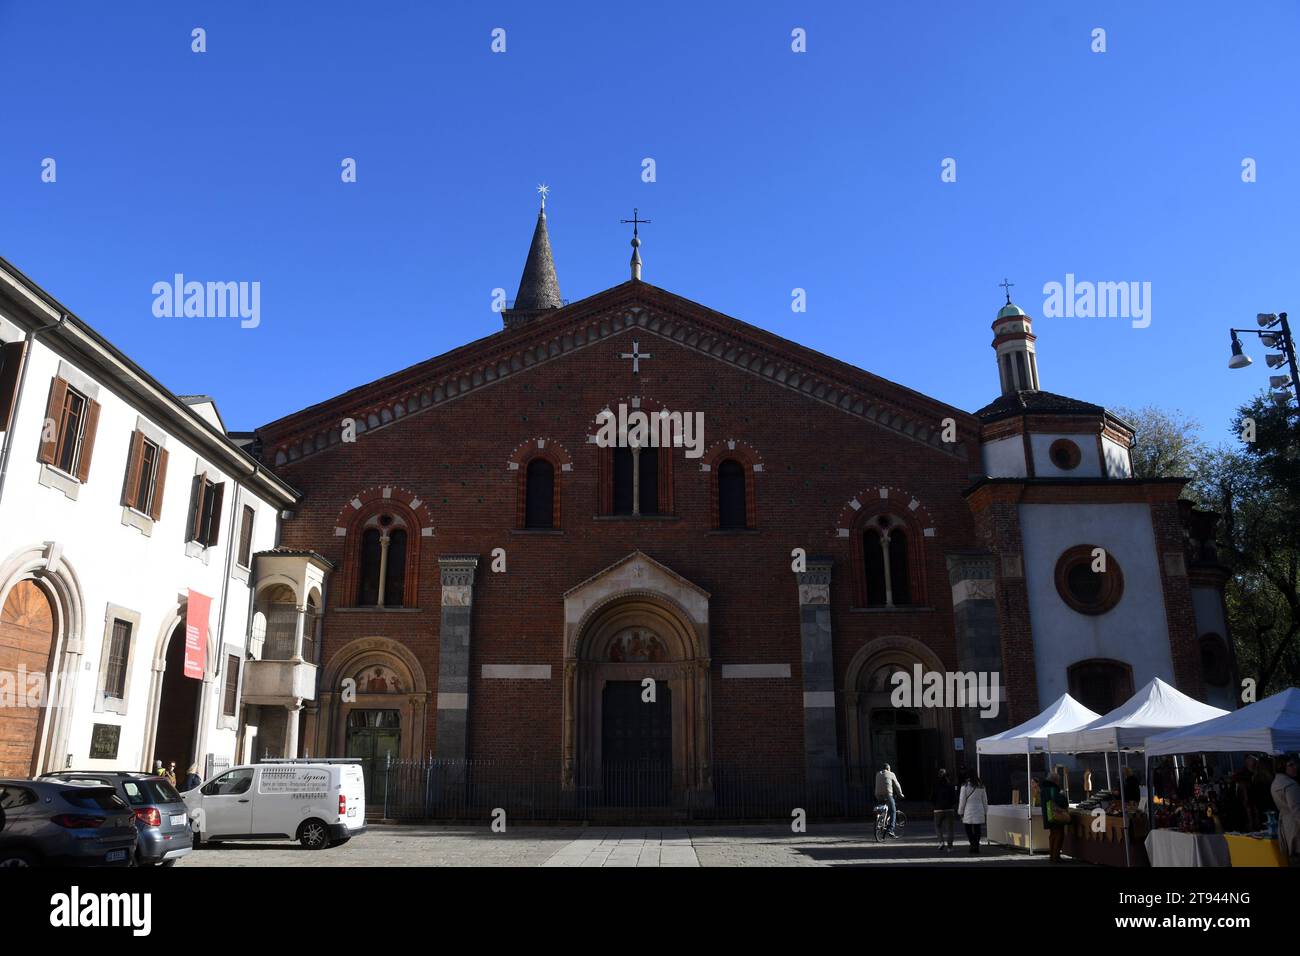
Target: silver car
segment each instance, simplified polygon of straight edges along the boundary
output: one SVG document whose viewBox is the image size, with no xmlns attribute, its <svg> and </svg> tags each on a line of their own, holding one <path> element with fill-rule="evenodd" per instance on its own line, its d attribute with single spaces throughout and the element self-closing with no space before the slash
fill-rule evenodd
<svg viewBox="0 0 1300 956">
<path fill-rule="evenodd" d="M 146 866 L 154 865 L 171 866 L 193 850 L 193 833 L 186 804 L 169 780 L 161 776 L 131 771 L 60 771 L 42 775 L 40 779 L 85 785 L 112 786 L 133 811 L 138 835 L 134 861 L 137 865 Z"/>
<path fill-rule="evenodd" d="M 0 779 L 0 867 L 53 866 L 128 866 L 132 864 L 137 838 L 134 815 L 112 786 L 82 786 L 49 780 Z"/>
</svg>

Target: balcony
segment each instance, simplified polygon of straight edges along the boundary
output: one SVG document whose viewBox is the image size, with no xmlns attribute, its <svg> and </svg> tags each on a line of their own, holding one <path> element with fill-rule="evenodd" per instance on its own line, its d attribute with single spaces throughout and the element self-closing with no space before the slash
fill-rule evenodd
<svg viewBox="0 0 1300 956">
<path fill-rule="evenodd" d="M 314 700 L 316 696 L 316 665 L 300 660 L 249 660 L 244 663 L 243 690 L 242 699 L 248 704 L 268 704 L 283 705 L 302 700 Z"/>
</svg>

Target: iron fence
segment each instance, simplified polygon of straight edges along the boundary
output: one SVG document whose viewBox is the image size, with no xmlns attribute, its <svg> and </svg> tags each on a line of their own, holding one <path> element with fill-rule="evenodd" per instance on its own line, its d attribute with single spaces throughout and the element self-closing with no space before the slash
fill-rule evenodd
<svg viewBox="0 0 1300 956">
<path fill-rule="evenodd" d="M 483 821 L 500 807 L 511 821 L 554 822 L 666 823 L 700 821 L 790 821 L 796 808 L 804 810 L 809 819 L 863 819 L 875 802 L 871 793 L 872 773 L 858 767 L 744 766 L 721 764 L 702 767 L 673 768 L 642 764 L 606 764 L 598 768 L 577 767 L 567 776 L 558 765 L 524 765 L 491 760 L 380 760 L 367 767 L 370 815 L 398 821 Z"/>
</svg>

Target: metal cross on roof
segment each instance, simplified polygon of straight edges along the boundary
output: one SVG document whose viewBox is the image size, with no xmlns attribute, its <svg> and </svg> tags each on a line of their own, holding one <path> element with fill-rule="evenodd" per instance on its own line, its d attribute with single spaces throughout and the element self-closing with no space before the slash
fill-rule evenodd
<svg viewBox="0 0 1300 956">
<path fill-rule="evenodd" d="M 634 225 L 634 238 L 637 238 L 638 234 L 638 228 L 639 224 L 648 224 L 652 222 L 649 220 L 642 220 L 638 219 L 639 209 L 634 206 L 634 215 L 632 219 L 622 219 L 621 223 Z"/>
<path fill-rule="evenodd" d="M 1014 287 L 1014 283 L 1010 283 L 1005 277 L 1003 283 L 998 284 L 1005 289 L 1003 290 L 1006 292 L 1007 304 L 1011 304 L 1011 300 L 1009 290 L 1010 287 Z"/>
</svg>

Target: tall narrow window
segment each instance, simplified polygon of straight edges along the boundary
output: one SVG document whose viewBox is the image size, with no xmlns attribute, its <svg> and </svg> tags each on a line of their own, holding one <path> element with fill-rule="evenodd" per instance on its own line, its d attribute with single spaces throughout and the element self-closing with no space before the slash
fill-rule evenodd
<svg viewBox="0 0 1300 956">
<path fill-rule="evenodd" d="M 240 664 L 240 657 L 236 655 L 227 655 L 226 670 L 223 688 L 223 701 L 222 712 L 224 716 L 233 717 L 237 715 L 237 695 Z"/>
<path fill-rule="evenodd" d="M 82 482 L 87 481 L 101 405 L 71 387 L 65 379 L 56 376 L 52 381 L 46 412 L 47 427 L 43 429 L 38 455 L 39 461 L 60 470 Z"/>
<path fill-rule="evenodd" d="M 224 493 L 224 483 L 211 481 L 206 473 L 195 476 L 191 516 L 190 539 L 206 547 L 210 547 L 218 543 L 220 528 L 220 518 Z"/>
<path fill-rule="evenodd" d="M 659 513 L 658 502 L 658 479 L 659 473 L 657 448 L 641 448 L 638 453 L 639 489 L 639 512 L 643 515 L 654 515 Z"/>
<path fill-rule="evenodd" d="M 383 604 L 389 607 L 404 607 L 404 587 L 405 579 L 407 532 L 403 529 L 397 528 L 390 531 L 385 566 Z"/>
<path fill-rule="evenodd" d="M 906 605 L 911 603 L 911 594 L 908 555 L 908 542 L 903 528 L 896 526 L 889 531 L 888 538 L 889 576 L 890 595 L 894 605 Z"/>
<path fill-rule="evenodd" d="M 14 342 L 10 343 L 0 343 L 0 431 L 4 431 L 7 427 L 8 420 L 17 395 L 18 374 L 24 352 L 24 342 Z"/>
<path fill-rule="evenodd" d="M 747 527 L 747 517 L 745 476 L 742 464 L 732 459 L 727 459 L 718 466 L 718 505 L 719 527 L 723 529 L 742 529 Z"/>
<path fill-rule="evenodd" d="M 633 514 L 634 509 L 634 455 L 632 449 L 625 447 L 614 447 L 613 452 L 613 513 L 619 515 Z"/>
<path fill-rule="evenodd" d="M 377 528 L 367 528 L 362 535 L 359 581 L 357 604 L 361 606 L 376 606 L 379 602 L 379 589 L 381 558 L 381 531 Z"/>
<path fill-rule="evenodd" d="M 129 655 L 132 626 L 130 622 L 115 618 L 108 653 L 104 693 L 106 697 L 120 700 L 125 698 L 127 677 L 127 663 Z"/>
<path fill-rule="evenodd" d="M 864 532 L 862 537 L 866 590 L 866 603 L 868 607 L 886 606 L 886 575 L 881 533 L 874 527 L 868 527 Z"/>
<path fill-rule="evenodd" d="M 541 457 L 532 459 L 527 468 L 526 483 L 525 528 L 550 529 L 554 527 L 554 466 L 547 460 Z"/>
<path fill-rule="evenodd" d="M 253 508 L 248 505 L 242 506 L 238 559 L 239 565 L 245 568 L 251 567 L 252 539 L 255 513 Z"/>
</svg>

